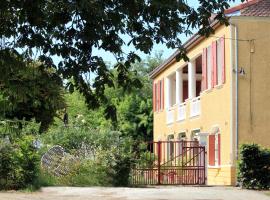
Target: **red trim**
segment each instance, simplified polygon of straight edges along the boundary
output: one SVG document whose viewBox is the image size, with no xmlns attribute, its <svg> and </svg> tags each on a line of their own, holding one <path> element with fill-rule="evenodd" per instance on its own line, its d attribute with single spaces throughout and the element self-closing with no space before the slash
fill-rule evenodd
<svg viewBox="0 0 270 200">
<path fill-rule="evenodd" d="M 209 145 L 208 143 L 209 147 L 209 152 L 208 150 L 209 154 L 209 164 L 210 166 L 214 166 L 215 164 L 215 135 L 209 135 Z"/>
</svg>

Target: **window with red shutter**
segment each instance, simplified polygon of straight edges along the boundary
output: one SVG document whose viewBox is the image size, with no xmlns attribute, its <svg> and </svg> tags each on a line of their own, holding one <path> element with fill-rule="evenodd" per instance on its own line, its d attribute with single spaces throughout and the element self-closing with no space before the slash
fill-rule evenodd
<svg viewBox="0 0 270 200">
<path fill-rule="evenodd" d="M 162 85 L 162 91 L 161 89 L 162 95 L 161 94 L 162 104 L 161 109 L 164 110 L 164 77 L 161 81 Z"/>
<path fill-rule="evenodd" d="M 152 93 L 153 97 L 152 95 L 153 99 L 153 103 L 152 101 L 153 107 L 153 112 L 157 111 L 156 110 L 156 85 L 153 81 L 153 95 Z"/>
<path fill-rule="evenodd" d="M 208 151 L 209 157 L 209 164 L 210 166 L 214 166 L 215 164 L 215 135 L 209 135 L 209 141 L 208 145 L 209 149 Z"/>
<path fill-rule="evenodd" d="M 222 83 L 224 84 L 226 79 L 225 66 L 225 40 L 224 35 L 221 39 L 220 37 L 221 49 L 221 55 L 222 71 Z"/>
<path fill-rule="evenodd" d="M 202 91 L 206 90 L 207 88 L 207 49 L 205 48 L 203 49 L 202 62 Z"/>
<path fill-rule="evenodd" d="M 213 42 L 212 43 L 212 88 L 217 85 L 217 42 L 215 41 Z"/>
<path fill-rule="evenodd" d="M 221 164 L 221 137 L 219 131 L 218 133 L 210 135 L 209 136 L 209 145 L 208 143 L 209 149 L 209 166 L 220 166 Z"/>
<path fill-rule="evenodd" d="M 163 105 L 162 98 L 162 80 L 160 80 L 159 83 L 159 111 L 163 110 L 162 109 L 162 103 Z"/>
</svg>

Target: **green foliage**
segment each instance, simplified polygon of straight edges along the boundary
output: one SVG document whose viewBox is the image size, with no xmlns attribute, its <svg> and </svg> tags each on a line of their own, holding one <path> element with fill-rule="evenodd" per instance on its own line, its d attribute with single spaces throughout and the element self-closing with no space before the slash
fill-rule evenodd
<svg viewBox="0 0 270 200">
<path fill-rule="evenodd" d="M 36 150 L 33 145 L 34 138 L 29 135 L 24 135 L 11 143 L 7 140 L 3 139 L 0 140 L 0 189 L 21 189 L 34 184 L 38 176 L 38 164 L 39 158 Z"/>
<path fill-rule="evenodd" d="M 78 162 L 73 165 L 70 173 L 67 175 L 59 177 L 54 177 L 54 185 L 86 186 L 97 185 L 124 185 L 128 184 L 130 166 L 129 164 L 132 157 L 131 148 L 131 140 L 127 137 L 121 137 L 121 133 L 114 131 L 93 129 L 83 125 L 75 127 L 71 126 L 67 128 L 59 128 L 58 131 L 54 129 L 41 137 L 44 144 L 48 146 L 43 148 L 47 149 L 56 144 L 64 147 L 67 152 L 79 158 Z"/>
<path fill-rule="evenodd" d="M 4 40 L 4 48 L 20 52 L 26 58 L 32 58 L 35 56 L 43 63 L 47 66 L 54 66 L 58 71 L 62 78 L 70 80 L 68 86 L 71 91 L 75 88 L 84 95 L 87 103 L 92 109 L 98 106 L 103 102 L 107 102 L 104 95 L 105 85 L 113 86 L 113 76 L 102 57 L 95 53 L 95 49 L 103 50 L 112 54 L 116 57 L 117 63 L 115 67 L 118 72 L 117 76 L 118 84 L 127 88 L 128 85 L 137 85 L 138 81 L 135 77 L 129 76 L 131 64 L 141 59 L 133 52 L 126 52 L 124 46 L 132 46 L 137 50 L 147 53 L 151 51 L 155 43 L 160 43 L 165 44 L 170 48 L 178 48 L 180 57 L 187 59 L 182 42 L 179 38 L 180 34 L 190 34 L 192 29 L 200 29 L 199 33 L 206 36 L 213 32 L 209 19 L 212 13 L 216 13 L 215 19 L 219 20 L 222 23 L 228 24 L 224 11 L 229 5 L 230 0 L 222 0 L 216 1 L 200 0 L 198 8 L 196 9 L 186 1 L 171 0 L 169 1 L 147 1 L 143 0 L 131 1 L 124 0 L 112 1 L 91 1 L 87 0 L 75 1 L 50 1 L 46 0 L 32 1 L 23 1 L 11 0 L 1 2 L 0 13 L 0 33 Z M 96 75 L 93 82 L 88 82 L 83 76 L 88 73 L 93 73 Z M 53 62 L 53 57 L 58 57 L 60 61 L 57 65 Z"/>
<path fill-rule="evenodd" d="M 245 144 L 241 146 L 239 168 L 238 179 L 244 188 L 253 189 L 269 189 L 270 187 L 270 150 L 268 149 L 263 149 L 256 144 Z"/>
<path fill-rule="evenodd" d="M 2 50 L 0 54 L 0 112 L 3 118 L 25 120 L 29 121 L 33 119 L 40 124 L 40 132 L 44 132 L 52 123 L 58 112 L 65 107 L 65 101 L 63 97 L 62 79 L 56 74 L 55 70 L 48 68 L 45 69 L 44 65 L 39 63 L 27 62 L 19 55 L 6 51 Z"/>
</svg>

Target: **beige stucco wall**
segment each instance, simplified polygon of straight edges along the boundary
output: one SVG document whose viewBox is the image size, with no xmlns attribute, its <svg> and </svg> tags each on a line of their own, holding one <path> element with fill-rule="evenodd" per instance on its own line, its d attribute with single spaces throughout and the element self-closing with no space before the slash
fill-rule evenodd
<svg viewBox="0 0 270 200">
<path fill-rule="evenodd" d="M 189 141 L 191 137 L 191 131 L 195 129 L 200 129 L 201 132 L 206 133 L 210 133 L 210 132 L 214 126 L 218 126 L 221 133 L 221 166 L 217 168 L 208 168 L 207 172 L 208 174 L 208 184 L 213 185 L 230 185 L 235 183 L 235 169 L 232 165 L 231 161 L 232 156 L 231 147 L 231 106 L 231 77 L 232 73 L 230 49 L 231 40 L 225 39 L 225 50 L 226 80 L 225 84 L 201 93 L 201 115 L 197 117 L 191 118 L 189 116 L 189 99 L 187 102 L 187 119 L 183 121 L 174 123 L 170 125 L 166 125 L 166 111 L 158 112 L 154 112 L 154 141 L 162 140 L 166 140 L 168 135 L 174 134 L 174 138 L 177 138 L 177 134 L 181 132 L 186 132 Z M 202 53 L 203 48 L 210 46 L 213 40 L 217 40 L 217 37 L 225 36 L 225 38 L 230 38 L 230 27 L 222 26 L 218 28 L 213 36 L 205 39 L 188 52 L 188 57 L 192 59 Z M 154 82 L 167 77 L 176 71 L 176 70 L 185 65 L 184 61 L 183 61 L 173 63 L 173 64 L 154 79 Z M 175 119 L 177 119 L 177 112 L 176 105 L 175 110 Z M 165 96 L 166 94 L 166 81 L 165 83 Z"/>
<path fill-rule="evenodd" d="M 270 17 L 267 18 L 263 17 L 237 17 L 234 22 L 238 28 L 239 39 L 244 40 L 254 40 L 252 41 L 238 41 L 239 51 L 239 67 L 243 67 L 246 73 L 243 77 L 239 76 L 239 124 L 239 144 L 245 143 L 247 142 L 252 143 L 254 142 L 266 147 L 270 147 L 270 69 Z M 252 49 L 254 49 L 254 53 L 252 53 Z"/>
</svg>

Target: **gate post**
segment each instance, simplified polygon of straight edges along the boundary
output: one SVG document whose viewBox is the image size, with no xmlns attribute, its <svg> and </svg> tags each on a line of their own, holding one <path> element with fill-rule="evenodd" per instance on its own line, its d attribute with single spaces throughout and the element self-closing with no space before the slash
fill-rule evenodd
<svg viewBox="0 0 270 200">
<path fill-rule="evenodd" d="M 158 167 L 157 165 L 158 169 L 158 185 L 162 184 L 161 183 L 161 179 L 160 175 L 161 175 L 160 171 L 161 159 L 161 153 L 162 155 L 161 148 L 161 141 L 159 141 L 157 142 L 158 156 Z"/>
</svg>

